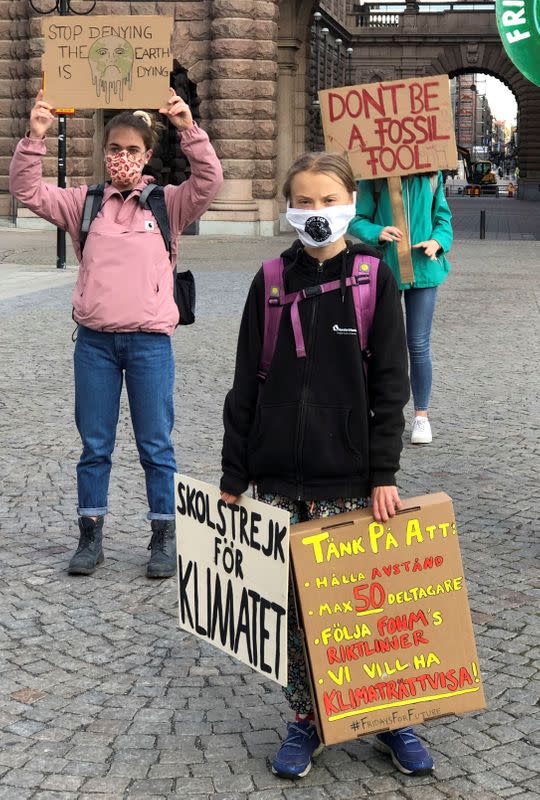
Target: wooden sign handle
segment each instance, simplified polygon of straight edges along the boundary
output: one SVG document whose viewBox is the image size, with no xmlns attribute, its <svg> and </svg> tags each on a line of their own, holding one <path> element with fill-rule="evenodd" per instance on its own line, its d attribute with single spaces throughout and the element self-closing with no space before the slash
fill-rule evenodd
<svg viewBox="0 0 540 800">
<path fill-rule="evenodd" d="M 408 229 L 403 200 L 401 177 L 389 177 L 387 179 L 392 211 L 393 225 L 401 230 L 403 234 L 402 240 L 397 242 L 397 250 L 401 283 L 408 283 L 412 284 L 414 281 L 414 275 Z"/>
</svg>

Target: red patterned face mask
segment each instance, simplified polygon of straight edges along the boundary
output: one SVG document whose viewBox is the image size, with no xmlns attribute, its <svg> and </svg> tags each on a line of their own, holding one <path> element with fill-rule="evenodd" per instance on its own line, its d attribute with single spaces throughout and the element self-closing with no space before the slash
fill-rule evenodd
<svg viewBox="0 0 540 800">
<path fill-rule="evenodd" d="M 145 161 L 141 157 L 130 154 L 124 150 L 118 153 L 106 155 L 106 165 L 107 171 L 113 183 L 118 187 L 125 186 L 127 189 L 133 186 L 140 180 Z"/>
</svg>

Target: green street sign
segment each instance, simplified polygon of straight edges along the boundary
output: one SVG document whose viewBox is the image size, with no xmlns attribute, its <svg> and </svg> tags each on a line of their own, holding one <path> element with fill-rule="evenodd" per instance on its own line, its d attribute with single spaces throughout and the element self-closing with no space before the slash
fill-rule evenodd
<svg viewBox="0 0 540 800">
<path fill-rule="evenodd" d="M 524 76 L 535 84 L 540 86 L 540 0 L 496 0 L 496 11 L 498 28 L 506 52 L 511 60 Z"/>
</svg>

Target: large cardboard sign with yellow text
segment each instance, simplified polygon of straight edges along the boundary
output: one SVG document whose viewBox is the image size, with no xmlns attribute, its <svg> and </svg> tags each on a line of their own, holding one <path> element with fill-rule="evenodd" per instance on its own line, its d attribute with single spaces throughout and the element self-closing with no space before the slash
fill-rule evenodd
<svg viewBox="0 0 540 800">
<path fill-rule="evenodd" d="M 404 510 L 386 524 L 375 523 L 368 509 L 291 527 L 291 554 L 301 620 L 322 736 L 327 745 L 378 731 L 422 723 L 431 718 L 481 709 L 485 704 L 452 504 L 447 494 L 439 493 L 405 501 Z"/>
<path fill-rule="evenodd" d="M 159 108 L 166 102 L 172 65 L 171 39 L 174 18 L 166 16 L 112 16 L 77 16 L 49 17 L 42 20 L 42 32 L 46 43 L 42 63 L 45 99 L 56 108 L 96 109 L 103 108 Z"/>
<path fill-rule="evenodd" d="M 180 627 L 204 640 L 282 685 L 287 684 L 287 619 L 289 564 L 289 512 L 242 496 L 237 504 L 227 505 L 220 497 L 220 491 L 216 487 L 183 475 L 176 475 L 176 520 L 177 538 L 179 619 Z"/>
<path fill-rule="evenodd" d="M 327 151 L 346 155 L 357 178 L 369 179 L 394 177 L 457 167 L 457 154 L 451 105 L 448 74 L 437 76 L 390 81 L 324 90 L 319 93 L 322 120 Z"/>
</svg>

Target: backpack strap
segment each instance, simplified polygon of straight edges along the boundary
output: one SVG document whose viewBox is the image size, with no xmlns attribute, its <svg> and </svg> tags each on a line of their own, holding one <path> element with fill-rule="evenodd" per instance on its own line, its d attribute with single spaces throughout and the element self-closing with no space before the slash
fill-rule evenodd
<svg viewBox="0 0 540 800">
<path fill-rule="evenodd" d="M 287 305 L 291 306 L 291 322 L 294 334 L 297 357 L 301 358 L 306 356 L 305 345 L 299 312 L 299 303 L 318 295 L 338 290 L 342 287 L 342 280 L 336 280 L 308 287 L 297 292 L 285 294 L 284 289 L 283 271 L 284 267 L 282 259 L 275 259 L 263 263 L 265 308 L 264 315 L 264 336 L 258 376 L 262 382 L 266 379 L 275 350 L 283 308 Z M 346 286 L 352 288 L 359 343 L 364 361 L 364 368 L 367 375 L 367 365 L 370 355 L 368 341 L 375 309 L 379 258 L 361 255 L 355 255 L 352 274 L 345 282 Z"/>
<path fill-rule="evenodd" d="M 275 350 L 283 308 L 280 300 L 284 295 L 284 264 L 282 258 L 262 262 L 264 281 L 264 330 L 258 377 L 263 383 L 266 379 Z"/>
<path fill-rule="evenodd" d="M 155 183 L 148 183 L 139 196 L 139 205 L 143 208 L 148 208 L 152 213 L 156 220 L 170 258 L 172 259 L 172 247 L 171 234 L 163 187 Z"/>
<path fill-rule="evenodd" d="M 358 281 L 352 285 L 353 300 L 356 318 L 358 335 L 361 352 L 364 360 L 364 370 L 367 377 L 367 368 L 369 359 L 371 355 L 368 342 L 374 315 L 376 303 L 377 281 L 379 258 L 357 254 L 354 259 L 352 277 L 356 278 L 362 276 L 367 277 L 367 281 Z"/>
<path fill-rule="evenodd" d="M 101 207 L 104 193 L 105 184 L 101 183 L 88 186 L 83 209 L 79 234 L 79 242 L 82 255 L 91 224 L 97 215 Z"/>
<path fill-rule="evenodd" d="M 139 201 L 140 206 L 149 209 L 155 218 L 163 238 L 167 250 L 172 261 L 172 245 L 170 228 L 164 195 L 163 187 L 153 183 L 149 183 L 140 194 Z M 95 184 L 88 187 L 82 214 L 79 238 L 81 253 L 82 254 L 91 225 L 100 210 L 103 199 L 105 184 Z"/>
</svg>

